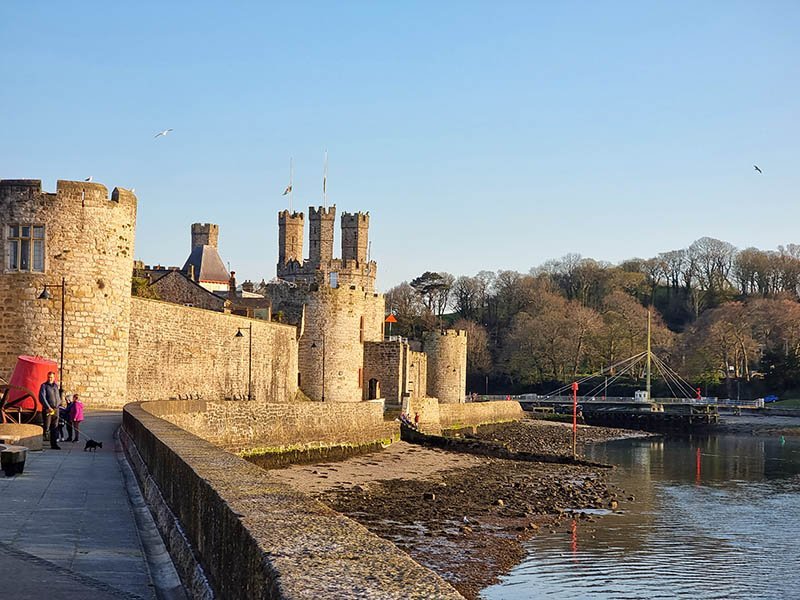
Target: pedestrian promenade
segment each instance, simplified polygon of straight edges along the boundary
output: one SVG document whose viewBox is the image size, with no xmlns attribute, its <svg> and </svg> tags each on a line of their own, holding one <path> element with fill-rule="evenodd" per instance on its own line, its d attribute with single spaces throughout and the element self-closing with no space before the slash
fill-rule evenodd
<svg viewBox="0 0 800 600">
<path fill-rule="evenodd" d="M 24 474 L 13 477 L 0 476 L 0 578 L 3 598 L 141 598 L 149 600 L 156 597 L 139 529 L 130 500 L 114 434 L 122 419 L 122 411 L 87 411 L 79 443 L 60 442 L 61 450 L 50 449 L 46 443 L 43 452 L 29 452 Z M 84 436 L 103 442 L 103 448 L 94 452 L 84 451 Z"/>
</svg>

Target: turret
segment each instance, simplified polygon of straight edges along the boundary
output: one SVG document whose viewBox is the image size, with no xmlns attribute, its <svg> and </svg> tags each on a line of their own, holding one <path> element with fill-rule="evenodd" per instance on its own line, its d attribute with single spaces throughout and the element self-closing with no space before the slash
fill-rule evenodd
<svg viewBox="0 0 800 600">
<path fill-rule="evenodd" d="M 334 225 L 336 208 L 334 204 L 333 206 L 327 208 L 321 207 L 309 207 L 309 238 L 310 242 L 309 253 L 309 261 L 313 264 L 317 265 L 329 263 L 333 257 Z"/>
<path fill-rule="evenodd" d="M 368 251 L 368 241 L 369 213 L 343 213 L 341 219 L 342 241 L 342 261 L 354 260 L 361 264 L 366 263 Z"/>
<path fill-rule="evenodd" d="M 294 260 L 302 264 L 303 258 L 304 213 L 290 212 L 286 209 L 278 213 L 279 237 L 279 267 Z"/>
<path fill-rule="evenodd" d="M 191 248 L 194 249 L 195 247 L 207 245 L 217 249 L 218 247 L 219 227 L 217 224 L 205 223 L 195 223 L 191 225 Z"/>
</svg>

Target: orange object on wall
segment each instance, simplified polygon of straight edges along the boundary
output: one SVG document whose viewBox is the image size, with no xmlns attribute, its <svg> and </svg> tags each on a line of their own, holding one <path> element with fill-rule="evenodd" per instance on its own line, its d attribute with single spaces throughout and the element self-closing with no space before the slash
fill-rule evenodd
<svg viewBox="0 0 800 600">
<path fill-rule="evenodd" d="M 16 365 L 9 384 L 9 394 L 5 404 L 5 408 L 13 407 L 23 410 L 41 412 L 41 406 L 38 398 L 40 386 L 47 381 L 47 374 L 51 371 L 56 372 L 56 381 L 58 381 L 58 366 L 56 362 L 43 358 L 22 355 L 18 357 Z"/>
</svg>

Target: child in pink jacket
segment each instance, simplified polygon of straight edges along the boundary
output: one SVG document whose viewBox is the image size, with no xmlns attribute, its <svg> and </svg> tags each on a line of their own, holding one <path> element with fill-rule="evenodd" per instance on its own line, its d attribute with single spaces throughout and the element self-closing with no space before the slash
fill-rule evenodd
<svg viewBox="0 0 800 600">
<path fill-rule="evenodd" d="M 68 437 L 67 441 L 76 442 L 79 440 L 80 432 L 80 425 L 84 418 L 83 404 L 79 400 L 78 394 L 74 394 L 67 408 L 69 417 L 67 424 L 67 431 Z"/>
</svg>

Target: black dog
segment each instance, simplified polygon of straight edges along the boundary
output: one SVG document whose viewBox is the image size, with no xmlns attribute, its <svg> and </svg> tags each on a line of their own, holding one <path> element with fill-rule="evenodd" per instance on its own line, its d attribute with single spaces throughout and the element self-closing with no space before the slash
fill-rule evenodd
<svg viewBox="0 0 800 600">
<path fill-rule="evenodd" d="M 103 445 L 103 443 L 91 439 L 87 439 L 85 446 L 84 451 L 90 450 L 91 451 L 95 451 L 98 447 L 102 449 Z"/>
</svg>

